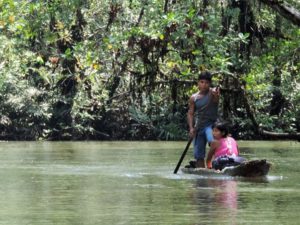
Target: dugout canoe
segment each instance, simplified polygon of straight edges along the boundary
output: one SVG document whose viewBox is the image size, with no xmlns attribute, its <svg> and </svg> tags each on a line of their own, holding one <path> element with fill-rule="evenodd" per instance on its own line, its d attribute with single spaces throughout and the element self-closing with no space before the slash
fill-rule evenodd
<svg viewBox="0 0 300 225">
<path fill-rule="evenodd" d="M 202 168 L 182 168 L 182 172 L 184 173 L 200 175 L 205 176 L 209 175 L 220 176 L 244 177 L 263 177 L 267 175 L 269 171 L 271 164 L 264 159 L 260 160 L 254 160 L 246 161 L 236 166 L 226 167 L 222 170 L 221 171 L 212 169 Z"/>
</svg>

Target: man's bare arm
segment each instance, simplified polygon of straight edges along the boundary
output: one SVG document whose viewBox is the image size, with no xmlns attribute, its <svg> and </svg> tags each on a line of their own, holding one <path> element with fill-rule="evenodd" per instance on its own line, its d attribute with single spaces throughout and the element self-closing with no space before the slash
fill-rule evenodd
<svg viewBox="0 0 300 225">
<path fill-rule="evenodd" d="M 193 97 L 192 96 L 189 100 L 189 109 L 187 115 L 188 124 L 189 128 L 189 133 L 192 138 L 195 134 L 194 124 L 192 123 L 194 123 L 194 119 L 195 105 Z"/>
</svg>

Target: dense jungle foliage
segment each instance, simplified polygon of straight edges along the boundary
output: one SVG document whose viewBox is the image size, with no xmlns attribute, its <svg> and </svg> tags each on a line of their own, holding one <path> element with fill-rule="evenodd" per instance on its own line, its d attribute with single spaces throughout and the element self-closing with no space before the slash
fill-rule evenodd
<svg viewBox="0 0 300 225">
<path fill-rule="evenodd" d="M 212 84 L 221 86 L 220 116 L 233 124 L 232 134 L 238 138 L 298 138 L 300 129 L 300 74 L 300 5 L 298 0 L 224 0 L 220 1 L 198 0 L 17 0 L 0 0 L 0 139 L 13 140 L 83 140 L 92 139 L 101 140 L 138 139 L 182 140 L 187 138 L 187 125 L 186 118 L 188 97 L 197 90 L 195 83 L 199 73 L 204 70 L 210 70 L 214 75 Z"/>
</svg>

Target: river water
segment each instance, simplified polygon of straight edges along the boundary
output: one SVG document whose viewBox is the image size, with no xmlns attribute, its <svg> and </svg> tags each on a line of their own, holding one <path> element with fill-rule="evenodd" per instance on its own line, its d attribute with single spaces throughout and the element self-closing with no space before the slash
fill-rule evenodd
<svg viewBox="0 0 300 225">
<path fill-rule="evenodd" d="M 217 178 L 183 174 L 179 171 L 175 176 L 173 171 L 185 147 L 186 142 L 0 142 L 0 224 L 11 225 L 42 225 L 46 224 L 65 225 L 133 225 L 137 224 L 154 225 L 164 225 L 175 224 L 179 225 L 236 224 L 284 224 L 288 225 L 299 224 L 300 198 L 300 142 L 244 142 L 239 142 L 241 155 L 249 159 L 267 158 L 273 165 L 267 177 L 259 180 L 248 180 L 236 178 Z M 192 157 L 192 149 L 190 149 L 183 164 L 187 163 Z"/>
</svg>

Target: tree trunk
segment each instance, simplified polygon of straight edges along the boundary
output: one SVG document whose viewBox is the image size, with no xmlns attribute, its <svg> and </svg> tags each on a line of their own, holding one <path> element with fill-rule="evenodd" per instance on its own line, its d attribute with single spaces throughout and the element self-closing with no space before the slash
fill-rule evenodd
<svg viewBox="0 0 300 225">
<path fill-rule="evenodd" d="M 53 114 L 50 123 L 54 131 L 52 135 L 52 139 L 58 139 L 71 138 L 71 130 L 67 131 L 70 135 L 63 138 L 65 131 L 62 131 L 62 128 L 68 127 L 72 127 L 72 117 L 71 113 L 73 106 L 74 102 L 74 98 L 77 92 L 78 81 L 75 74 L 76 72 L 76 68 L 78 63 L 76 58 L 73 54 L 73 47 L 76 42 L 82 41 L 83 37 L 83 28 L 86 24 L 80 9 L 79 7 L 76 11 L 76 22 L 71 28 L 72 39 L 70 40 L 59 39 L 57 42 L 57 46 L 58 50 L 61 54 L 65 54 L 68 51 L 70 51 L 70 55 L 62 60 L 61 67 L 62 65 L 62 70 L 63 78 L 58 81 L 57 85 L 60 89 L 61 93 L 66 99 L 57 101 L 54 105 Z M 55 18 L 53 18 L 51 22 L 55 24 Z"/>
<path fill-rule="evenodd" d="M 245 59 L 249 60 L 251 52 L 251 48 L 253 35 L 254 30 L 253 29 L 255 25 L 254 22 L 254 16 L 252 11 L 251 6 L 248 1 L 249 0 L 240 0 L 239 6 L 240 10 L 239 21 L 239 28 L 241 33 L 245 34 L 249 34 L 248 41 L 248 43 L 241 42 L 240 45 L 240 53 L 242 58 L 247 58 Z"/>
<path fill-rule="evenodd" d="M 284 104 L 285 100 L 282 94 L 280 89 L 281 85 L 281 70 L 277 67 L 275 67 L 273 75 L 273 80 L 272 82 L 273 86 L 272 95 L 272 99 L 270 105 L 270 115 L 280 115 L 280 114 L 282 111 Z M 275 28 L 275 32 L 277 33 L 281 33 L 281 18 L 278 16 L 276 16 L 276 19 L 275 24 L 276 24 Z M 275 56 L 275 61 L 279 61 L 277 56 Z M 276 37 L 277 41 L 279 38 L 280 37 Z"/>
</svg>

